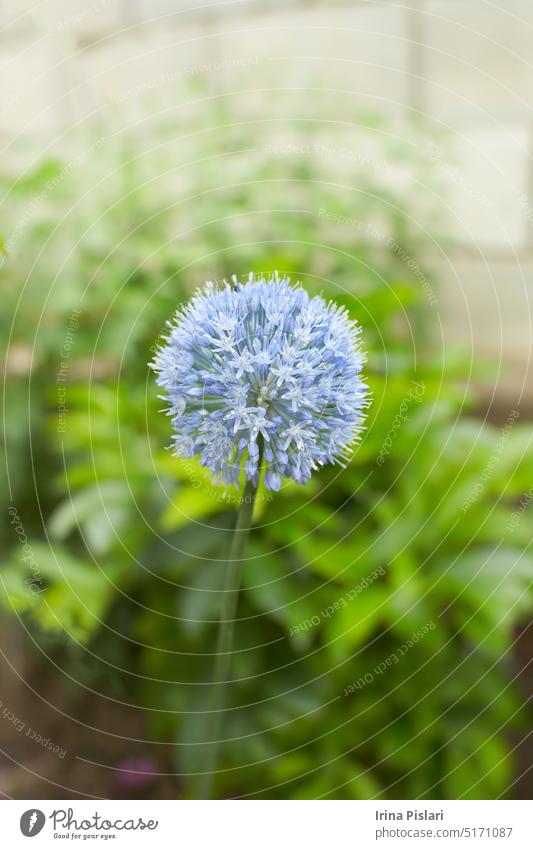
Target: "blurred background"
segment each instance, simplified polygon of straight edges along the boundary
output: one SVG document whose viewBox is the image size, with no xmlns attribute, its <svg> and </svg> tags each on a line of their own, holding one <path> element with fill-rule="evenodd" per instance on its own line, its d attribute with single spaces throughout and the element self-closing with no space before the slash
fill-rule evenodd
<svg viewBox="0 0 533 849">
<path fill-rule="evenodd" d="M 147 366 L 167 318 L 204 280 L 278 270 L 349 309 L 362 326 L 373 402 L 366 432 L 347 469 L 326 468 L 304 487 L 288 484 L 271 500 L 259 500 L 238 613 L 235 661 L 215 796 L 222 798 L 531 798 L 533 503 L 531 312 L 533 247 L 532 84 L 533 7 L 525 0 L 509 0 L 502 9 L 484 0 L 222 2 L 201 5 L 174 0 L 2 1 L 0 139 L 3 442 L 0 577 L 0 793 L 7 798 L 196 798 L 224 562 L 234 520 L 236 492 L 225 492 L 194 462 L 177 460 L 166 449 L 171 434 Z"/>
</svg>

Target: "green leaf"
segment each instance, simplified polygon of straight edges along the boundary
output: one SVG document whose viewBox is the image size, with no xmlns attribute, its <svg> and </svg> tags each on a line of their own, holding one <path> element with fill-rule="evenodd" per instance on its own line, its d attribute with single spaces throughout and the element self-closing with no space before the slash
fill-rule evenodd
<svg viewBox="0 0 533 849">
<path fill-rule="evenodd" d="M 13 559 L 3 570 L 4 590 L 2 601 L 7 607 L 10 600 L 19 611 L 30 611 L 32 616 L 45 630 L 64 631 L 85 642 L 102 624 L 107 610 L 115 596 L 118 583 L 124 575 L 123 567 L 108 564 L 105 570 L 76 558 L 59 544 L 52 548 L 37 542 L 30 542 L 33 566 L 23 569 L 15 551 Z M 26 571 L 27 589 L 24 593 L 20 576 Z M 13 594 L 6 597 L 6 591 Z"/>
<path fill-rule="evenodd" d="M 479 799 L 496 798 L 506 791 L 512 781 L 513 768 L 508 745 L 489 725 L 485 728 L 474 726 L 460 731 L 451 738 L 445 748 L 444 769 L 444 781 L 446 798 L 463 799 Z"/>
<path fill-rule="evenodd" d="M 324 621 L 324 639 L 327 652 L 333 664 L 338 663 L 350 656 L 372 633 L 384 618 L 385 614 L 385 603 L 388 597 L 388 592 L 386 588 L 378 584 L 372 584 L 351 600 L 341 596 L 347 605 L 333 612 Z M 332 610 L 330 605 L 325 611 Z"/>
<path fill-rule="evenodd" d="M 532 609 L 533 597 L 531 591 L 533 572 L 533 555 L 516 549 L 501 547 L 497 549 L 483 549 L 466 553 L 447 566 L 441 560 L 440 567 L 435 567 L 435 575 L 446 570 L 446 584 L 449 593 L 453 595 L 454 602 L 467 601 L 476 612 L 484 610 L 496 627 L 509 628 L 526 612 Z"/>
<path fill-rule="evenodd" d="M 282 560 L 271 554 L 261 556 L 254 547 L 250 546 L 250 556 L 243 571 L 242 581 L 247 596 L 257 608 L 282 625 L 289 633 L 314 616 L 321 607 L 315 591 L 316 585 L 308 580 L 292 580 L 287 576 L 286 567 Z"/>
<path fill-rule="evenodd" d="M 52 512 L 48 524 L 51 537 L 62 542 L 75 530 L 80 530 L 91 550 L 96 554 L 101 554 L 107 551 L 115 540 L 119 537 L 129 518 L 132 505 L 132 496 L 127 484 L 121 481 L 104 481 L 98 486 L 90 487 L 72 494 Z"/>
<path fill-rule="evenodd" d="M 199 522 L 228 509 L 228 501 L 218 495 L 216 489 L 210 485 L 209 489 L 205 490 L 191 486 L 181 485 L 161 515 L 160 524 L 163 531 L 168 532 L 172 531 L 194 522 Z"/>
</svg>

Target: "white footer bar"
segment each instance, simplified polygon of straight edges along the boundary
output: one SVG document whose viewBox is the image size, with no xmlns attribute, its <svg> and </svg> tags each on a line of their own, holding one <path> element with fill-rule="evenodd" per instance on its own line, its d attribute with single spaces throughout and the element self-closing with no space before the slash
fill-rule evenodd
<svg viewBox="0 0 533 849">
<path fill-rule="evenodd" d="M 430 801 L 426 802 L 392 801 L 139 801 L 106 800 L 102 801 L 6 801 L 0 802 L 0 821 L 3 847 L 30 846 L 35 848 L 66 845 L 169 847 L 235 849 L 323 849 L 333 846 L 361 849 L 368 847 L 434 847 L 484 847 L 488 849 L 504 849 L 533 847 L 533 828 L 530 821 L 531 803 L 526 801 Z"/>
</svg>

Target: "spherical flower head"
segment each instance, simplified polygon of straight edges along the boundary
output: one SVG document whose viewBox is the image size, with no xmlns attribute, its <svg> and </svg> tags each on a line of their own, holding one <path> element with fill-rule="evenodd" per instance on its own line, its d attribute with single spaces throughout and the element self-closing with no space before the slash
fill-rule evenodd
<svg viewBox="0 0 533 849">
<path fill-rule="evenodd" d="M 210 282 L 178 311 L 151 366 L 157 373 L 157 384 L 162 387 L 172 421 L 174 453 L 184 458 L 198 457 L 202 465 L 226 483 L 237 483 L 242 469 L 247 480 L 257 483 L 261 456 L 264 460 L 266 488 L 279 490 L 283 476 L 303 484 L 320 465 L 348 460 L 351 448 L 361 432 L 369 392 L 361 374 L 364 359 L 359 346 L 359 327 L 349 319 L 345 310 L 318 297 L 311 298 L 300 285 L 293 286 L 277 275 L 268 278 L 251 276 L 243 285 L 235 279 L 219 288 Z"/>
</svg>

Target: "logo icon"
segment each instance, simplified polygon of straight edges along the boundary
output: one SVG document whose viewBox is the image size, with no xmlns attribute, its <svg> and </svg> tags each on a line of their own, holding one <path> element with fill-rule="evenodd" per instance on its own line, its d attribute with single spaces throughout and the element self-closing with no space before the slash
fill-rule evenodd
<svg viewBox="0 0 533 849">
<path fill-rule="evenodd" d="M 29 809 L 23 813 L 20 819 L 20 829 L 23 835 L 27 837 L 32 837 L 40 833 L 45 824 L 46 818 L 44 813 L 38 809 Z"/>
</svg>

